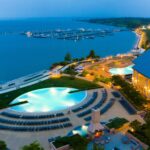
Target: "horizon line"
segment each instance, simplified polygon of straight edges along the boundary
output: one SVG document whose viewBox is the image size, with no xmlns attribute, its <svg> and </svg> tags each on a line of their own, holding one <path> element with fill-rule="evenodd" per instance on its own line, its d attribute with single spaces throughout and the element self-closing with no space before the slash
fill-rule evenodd
<svg viewBox="0 0 150 150">
<path fill-rule="evenodd" d="M 72 16 L 68 16 L 60 17 L 62 16 L 58 17 L 60 16 L 52 17 L 53 16 L 49 17 L 45 17 L 41 16 L 42 17 L 2 17 L 1 16 L 0 21 L 4 21 L 5 19 L 5 21 L 10 20 L 19 20 L 34 19 L 41 19 L 56 18 L 63 18 L 61 19 L 65 18 L 69 18 L 67 19 L 72 18 L 73 19 L 80 18 L 84 18 L 91 19 L 89 18 L 102 19 L 108 19 L 117 18 L 115 19 L 120 18 L 141 18 L 150 19 L 150 17 L 132 16 L 133 17 L 129 16 L 124 16 L 112 17 L 114 16 L 110 17 L 112 16 L 108 17 L 104 17 L 92 16 L 94 17 L 91 16 L 87 17 L 86 15 L 86 17 Z"/>
</svg>

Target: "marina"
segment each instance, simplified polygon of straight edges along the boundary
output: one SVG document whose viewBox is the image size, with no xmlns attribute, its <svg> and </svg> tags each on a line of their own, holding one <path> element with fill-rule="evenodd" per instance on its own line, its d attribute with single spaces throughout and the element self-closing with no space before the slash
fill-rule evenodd
<svg viewBox="0 0 150 150">
<path fill-rule="evenodd" d="M 98 37 L 112 36 L 115 34 L 113 33 L 127 31 L 126 29 L 111 29 L 113 30 L 109 29 L 87 29 L 82 28 L 78 29 L 71 29 L 61 30 L 61 29 L 45 31 L 41 32 L 34 32 L 28 31 L 24 33 L 21 34 L 28 36 L 26 37 L 39 38 L 47 38 L 51 39 L 66 40 L 72 40 L 76 41 L 88 39 L 94 39 Z"/>
<path fill-rule="evenodd" d="M 19 78 L 35 72 L 39 72 L 40 70 L 49 69 L 52 64 L 58 62 L 63 61 L 66 53 L 70 53 L 73 58 L 79 58 L 86 57 L 91 49 L 94 49 L 96 54 L 102 57 L 106 57 L 112 55 L 116 55 L 122 53 L 126 53 L 132 50 L 134 46 L 137 41 L 137 36 L 132 32 L 124 28 L 104 25 L 98 24 L 92 24 L 85 22 L 76 21 L 70 18 L 68 19 L 44 19 L 40 20 L 38 19 L 11 21 L 9 22 L 5 21 L 0 23 L 0 34 L 0 41 L 1 45 L 0 46 L 1 51 L 0 60 L 0 67 L 1 71 L 0 78 L 0 84 Z M 13 44 L 16 42 L 17 40 L 17 44 Z M 130 41 L 128 40 L 130 37 Z"/>
</svg>

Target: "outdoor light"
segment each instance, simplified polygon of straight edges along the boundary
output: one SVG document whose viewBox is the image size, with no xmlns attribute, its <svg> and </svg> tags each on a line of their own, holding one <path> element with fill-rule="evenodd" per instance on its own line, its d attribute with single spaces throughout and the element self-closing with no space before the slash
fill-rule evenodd
<svg viewBox="0 0 150 150">
<path fill-rule="evenodd" d="M 74 130 L 72 131 L 73 135 L 78 134 L 78 131 Z"/>
<path fill-rule="evenodd" d="M 43 107 L 42 110 L 43 112 L 47 112 L 51 110 L 50 109 L 49 107 Z"/>
<path fill-rule="evenodd" d="M 82 127 L 83 130 L 87 130 L 88 127 L 84 125 Z"/>
<path fill-rule="evenodd" d="M 33 92 L 30 92 L 26 94 L 30 97 L 37 98 L 40 96 L 36 96 L 38 95 L 31 93 Z"/>
</svg>

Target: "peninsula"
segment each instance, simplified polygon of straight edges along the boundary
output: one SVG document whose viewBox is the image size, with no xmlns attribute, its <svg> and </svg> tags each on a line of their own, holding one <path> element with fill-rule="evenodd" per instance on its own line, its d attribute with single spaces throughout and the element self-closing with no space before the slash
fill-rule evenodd
<svg viewBox="0 0 150 150">
<path fill-rule="evenodd" d="M 110 26 L 124 27 L 130 30 L 132 30 L 136 32 L 140 37 L 140 41 L 138 47 L 138 48 L 142 48 L 146 50 L 150 48 L 150 18 L 108 18 L 106 19 L 96 18 L 94 19 L 89 19 L 88 22 L 93 23 L 99 24 L 112 25 Z"/>
</svg>

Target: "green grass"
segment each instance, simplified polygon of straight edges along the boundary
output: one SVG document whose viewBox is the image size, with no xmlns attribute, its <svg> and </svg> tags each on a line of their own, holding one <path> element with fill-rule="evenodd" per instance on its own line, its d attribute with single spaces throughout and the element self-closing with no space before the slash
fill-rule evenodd
<svg viewBox="0 0 150 150">
<path fill-rule="evenodd" d="M 54 142 L 54 144 L 56 148 L 69 144 L 73 149 L 74 150 L 86 150 L 87 149 L 87 145 L 89 142 L 86 138 L 82 137 L 81 136 L 77 134 L 78 135 L 76 135 L 69 137 L 64 137 L 60 138 Z"/>
<path fill-rule="evenodd" d="M 120 118 L 116 117 L 118 118 L 114 118 L 111 122 L 107 124 L 107 127 L 112 128 L 113 128 L 117 129 L 121 127 L 126 123 L 129 121 L 124 118 Z"/>
<path fill-rule="evenodd" d="M 142 124 L 137 121 L 134 121 L 134 124 L 132 121 L 131 125 L 133 129 L 134 128 L 135 131 L 133 132 L 130 131 L 131 135 L 132 134 L 140 140 L 148 145 L 149 145 L 150 148 L 150 111 L 148 111 L 144 119 L 145 119 L 146 123 L 142 125 Z"/>
<path fill-rule="evenodd" d="M 85 81 L 86 80 L 76 79 L 78 78 L 73 79 L 70 77 L 60 77 L 62 78 L 49 79 L 41 82 L 34 85 L 19 89 L 8 93 L 2 94 L 0 94 L 0 109 L 8 107 L 10 102 L 19 96 L 25 93 L 30 91 L 39 89 L 43 88 L 56 87 L 67 87 L 76 88 L 80 90 L 81 90 L 85 89 L 84 90 L 88 88 L 91 89 L 96 88 L 100 88 L 100 86 L 91 82 Z"/>
</svg>

